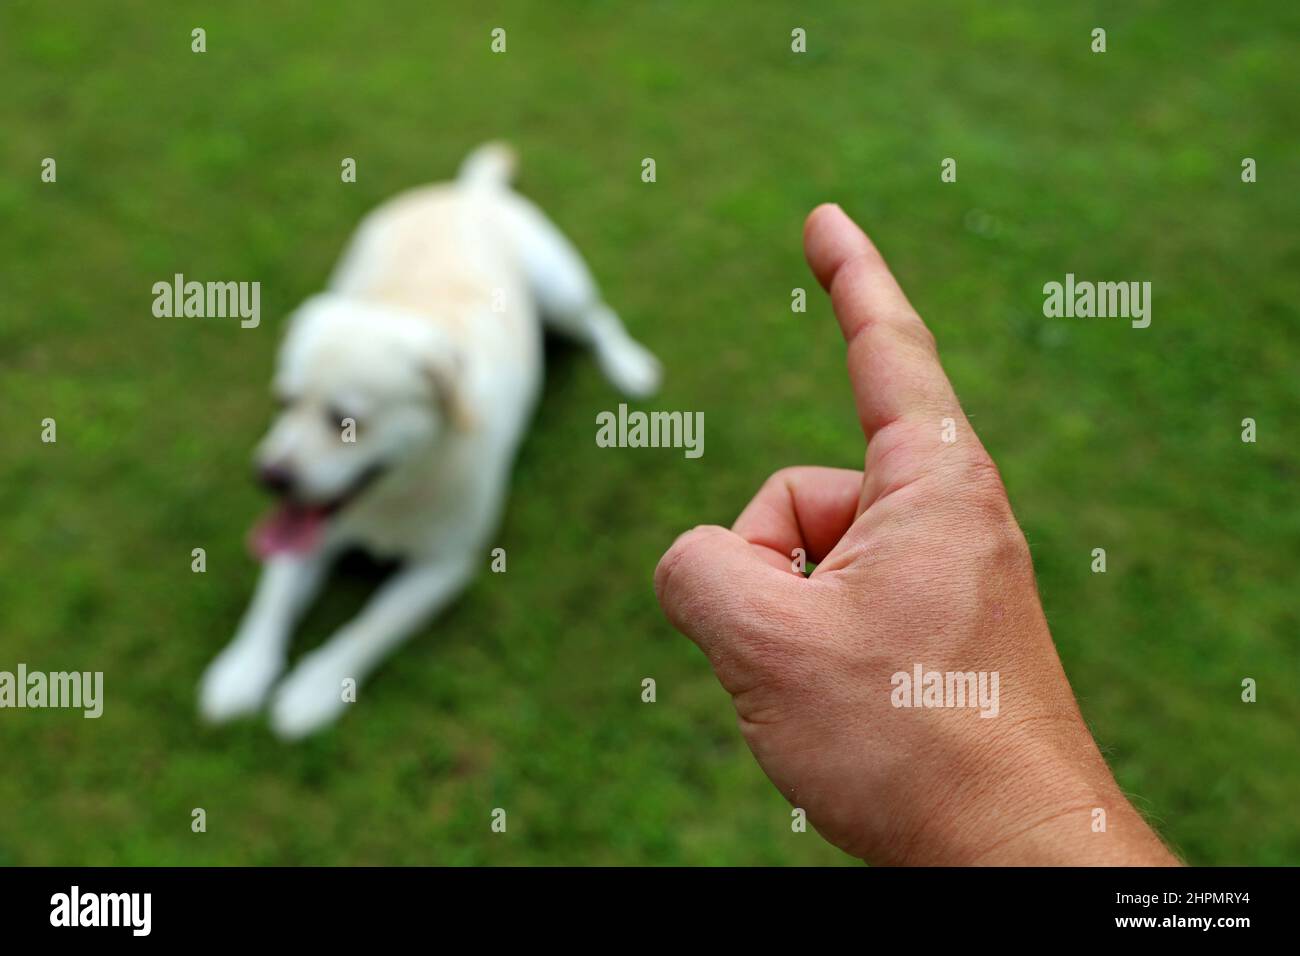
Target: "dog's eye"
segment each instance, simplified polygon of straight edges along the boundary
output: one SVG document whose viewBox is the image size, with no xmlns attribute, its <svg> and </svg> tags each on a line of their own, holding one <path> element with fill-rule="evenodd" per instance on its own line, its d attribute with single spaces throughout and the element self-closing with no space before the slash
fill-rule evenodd
<svg viewBox="0 0 1300 956">
<path fill-rule="evenodd" d="M 356 417 L 343 410 L 331 406 L 327 411 L 327 416 L 331 424 L 335 427 L 341 430 L 345 428 L 350 424 L 356 425 Z"/>
</svg>

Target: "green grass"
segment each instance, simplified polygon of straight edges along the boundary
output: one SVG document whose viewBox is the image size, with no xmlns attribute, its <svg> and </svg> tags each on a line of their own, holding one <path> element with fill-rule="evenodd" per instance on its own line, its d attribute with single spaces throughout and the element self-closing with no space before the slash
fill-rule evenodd
<svg viewBox="0 0 1300 956">
<path fill-rule="evenodd" d="M 104 670 L 108 703 L 98 722 L 57 711 L 0 711 L 0 864 L 437 863 L 813 864 L 847 861 L 813 834 L 791 834 L 788 807 L 753 764 L 703 657 L 661 619 L 649 582 L 656 559 L 676 533 L 698 521 L 730 521 L 769 471 L 795 462 L 859 466 L 862 452 L 835 322 L 801 261 L 800 223 L 815 202 L 836 199 L 868 226 L 937 336 L 959 396 L 1001 468 L 1033 549 L 1048 618 L 1082 707 L 1124 788 L 1192 863 L 1256 864 L 1300 862 L 1298 388 L 1299 163 L 1295 119 L 1300 11 L 1277 3 L 824 3 L 796 16 L 775 3 L 715 4 L 477 4 L 37 3 L 9 0 L 0 11 L 0 502 L 0 668 Z M 554 349 L 546 396 L 521 456 L 500 543 L 510 554 L 506 575 L 484 574 L 457 606 L 399 654 L 336 729 L 297 747 L 275 742 L 261 720 L 212 731 L 194 719 L 196 678 L 233 631 L 256 577 L 241 537 L 264 503 L 247 477 L 250 451 L 270 415 L 266 387 L 284 314 L 321 284 L 358 217 L 398 189 L 449 175 L 471 145 L 508 137 L 523 155 L 521 184 L 573 237 L 630 327 L 665 360 L 668 384 L 652 407 L 705 412 L 706 455 L 596 448 L 594 414 L 619 402 L 583 353 Z M 1153 324 L 1043 318 L 1041 286 L 1066 274 L 1154 283 Z M 174 274 L 262 282 L 263 323 L 153 318 L 151 285 Z M 374 580 L 344 575 L 300 634 L 299 650 L 321 640 L 358 607 Z M 810 288 L 808 314 L 789 311 L 794 286 Z M 488 52 L 493 26 L 508 28 L 508 53 Z M 1108 28 L 1108 53 L 1088 51 L 1093 26 Z M 358 159 L 358 183 L 339 183 L 342 157 Z M 1108 574 L 1089 573 L 1092 548 L 1108 549 Z M 208 53 L 190 53 L 191 27 L 207 28 Z M 808 54 L 789 52 L 792 27 L 808 30 Z M 1259 681 L 1258 704 L 1239 701 L 1242 677 Z M 43 157 L 57 158 L 58 184 L 38 181 Z M 58 444 L 38 441 L 42 418 L 58 420 Z M 190 573 L 191 548 L 207 548 L 208 573 Z M 1239 441 L 1241 418 L 1257 419 L 1259 443 Z M 939 161 L 958 159 L 958 182 L 940 183 Z M 490 833 L 489 813 L 508 809 L 508 834 Z M 1240 182 L 1242 157 L 1258 160 L 1259 182 Z M 639 702 L 644 676 L 658 680 L 658 703 Z M 208 833 L 190 832 L 193 807 L 207 809 Z M 644 156 L 656 158 L 658 182 L 639 181 Z"/>
</svg>

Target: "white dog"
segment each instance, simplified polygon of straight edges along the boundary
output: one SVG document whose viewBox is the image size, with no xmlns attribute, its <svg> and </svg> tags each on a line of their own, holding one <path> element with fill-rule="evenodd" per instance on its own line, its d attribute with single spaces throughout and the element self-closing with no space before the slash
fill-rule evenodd
<svg viewBox="0 0 1300 956">
<path fill-rule="evenodd" d="M 659 385 L 660 365 L 599 298 L 597 288 L 578 252 L 533 204 L 508 189 L 514 158 L 506 147 L 487 144 L 467 157 L 456 182 L 413 190 L 385 204 L 363 220 L 325 292 L 305 302 L 293 316 L 278 362 L 273 388 L 284 407 L 255 454 L 261 480 L 281 497 L 277 509 L 252 532 L 251 544 L 265 565 L 252 602 L 233 640 L 207 669 L 200 687 L 200 712 L 214 722 L 256 711 L 264 704 L 285 667 L 290 634 L 340 550 L 352 546 L 405 562 L 356 618 L 303 659 L 273 692 L 270 723 L 281 737 L 299 738 L 333 721 L 345 707 L 345 687 L 358 685 L 387 655 L 455 597 L 489 559 L 487 551 L 504 505 L 513 458 L 540 392 L 543 373 L 541 321 L 591 347 L 606 378 L 629 396 L 647 396 Z"/>
</svg>

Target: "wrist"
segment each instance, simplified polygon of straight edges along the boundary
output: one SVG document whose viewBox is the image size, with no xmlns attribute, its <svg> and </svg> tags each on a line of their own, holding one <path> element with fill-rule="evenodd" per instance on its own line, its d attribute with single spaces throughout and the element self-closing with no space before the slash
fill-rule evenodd
<svg viewBox="0 0 1300 956">
<path fill-rule="evenodd" d="M 857 844 L 867 861 L 888 865 L 964 866 L 973 865 L 1069 866 L 1098 865 L 1175 865 L 1179 863 L 1121 792 L 1071 699 L 1067 708 L 1012 719 L 973 743 L 970 723 L 963 721 L 932 729 L 925 766 L 943 768 L 939 776 L 894 772 L 895 787 L 887 814 L 872 813 L 874 835 Z"/>
<path fill-rule="evenodd" d="M 969 781 L 955 803 L 956 810 L 942 864 L 948 865 L 1037 866 L 1169 866 L 1180 864 L 1120 790 L 1090 735 L 1079 719 L 1077 733 L 1061 733 L 1044 742 L 1040 737 L 1032 745 L 1011 747 L 988 763 L 986 774 Z"/>
</svg>

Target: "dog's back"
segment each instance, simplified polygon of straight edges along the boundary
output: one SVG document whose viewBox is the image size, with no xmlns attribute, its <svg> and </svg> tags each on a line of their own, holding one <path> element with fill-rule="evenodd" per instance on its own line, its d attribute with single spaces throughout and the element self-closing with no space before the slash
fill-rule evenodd
<svg viewBox="0 0 1300 956">
<path fill-rule="evenodd" d="M 501 227 L 503 197 L 461 181 L 413 189 L 394 198 L 368 215 L 356 232 L 330 283 L 330 292 L 418 314 L 438 324 L 454 342 L 476 356 L 488 352 L 520 374 L 540 363 L 540 343 L 534 299 L 527 287 L 513 247 Z"/>
</svg>

